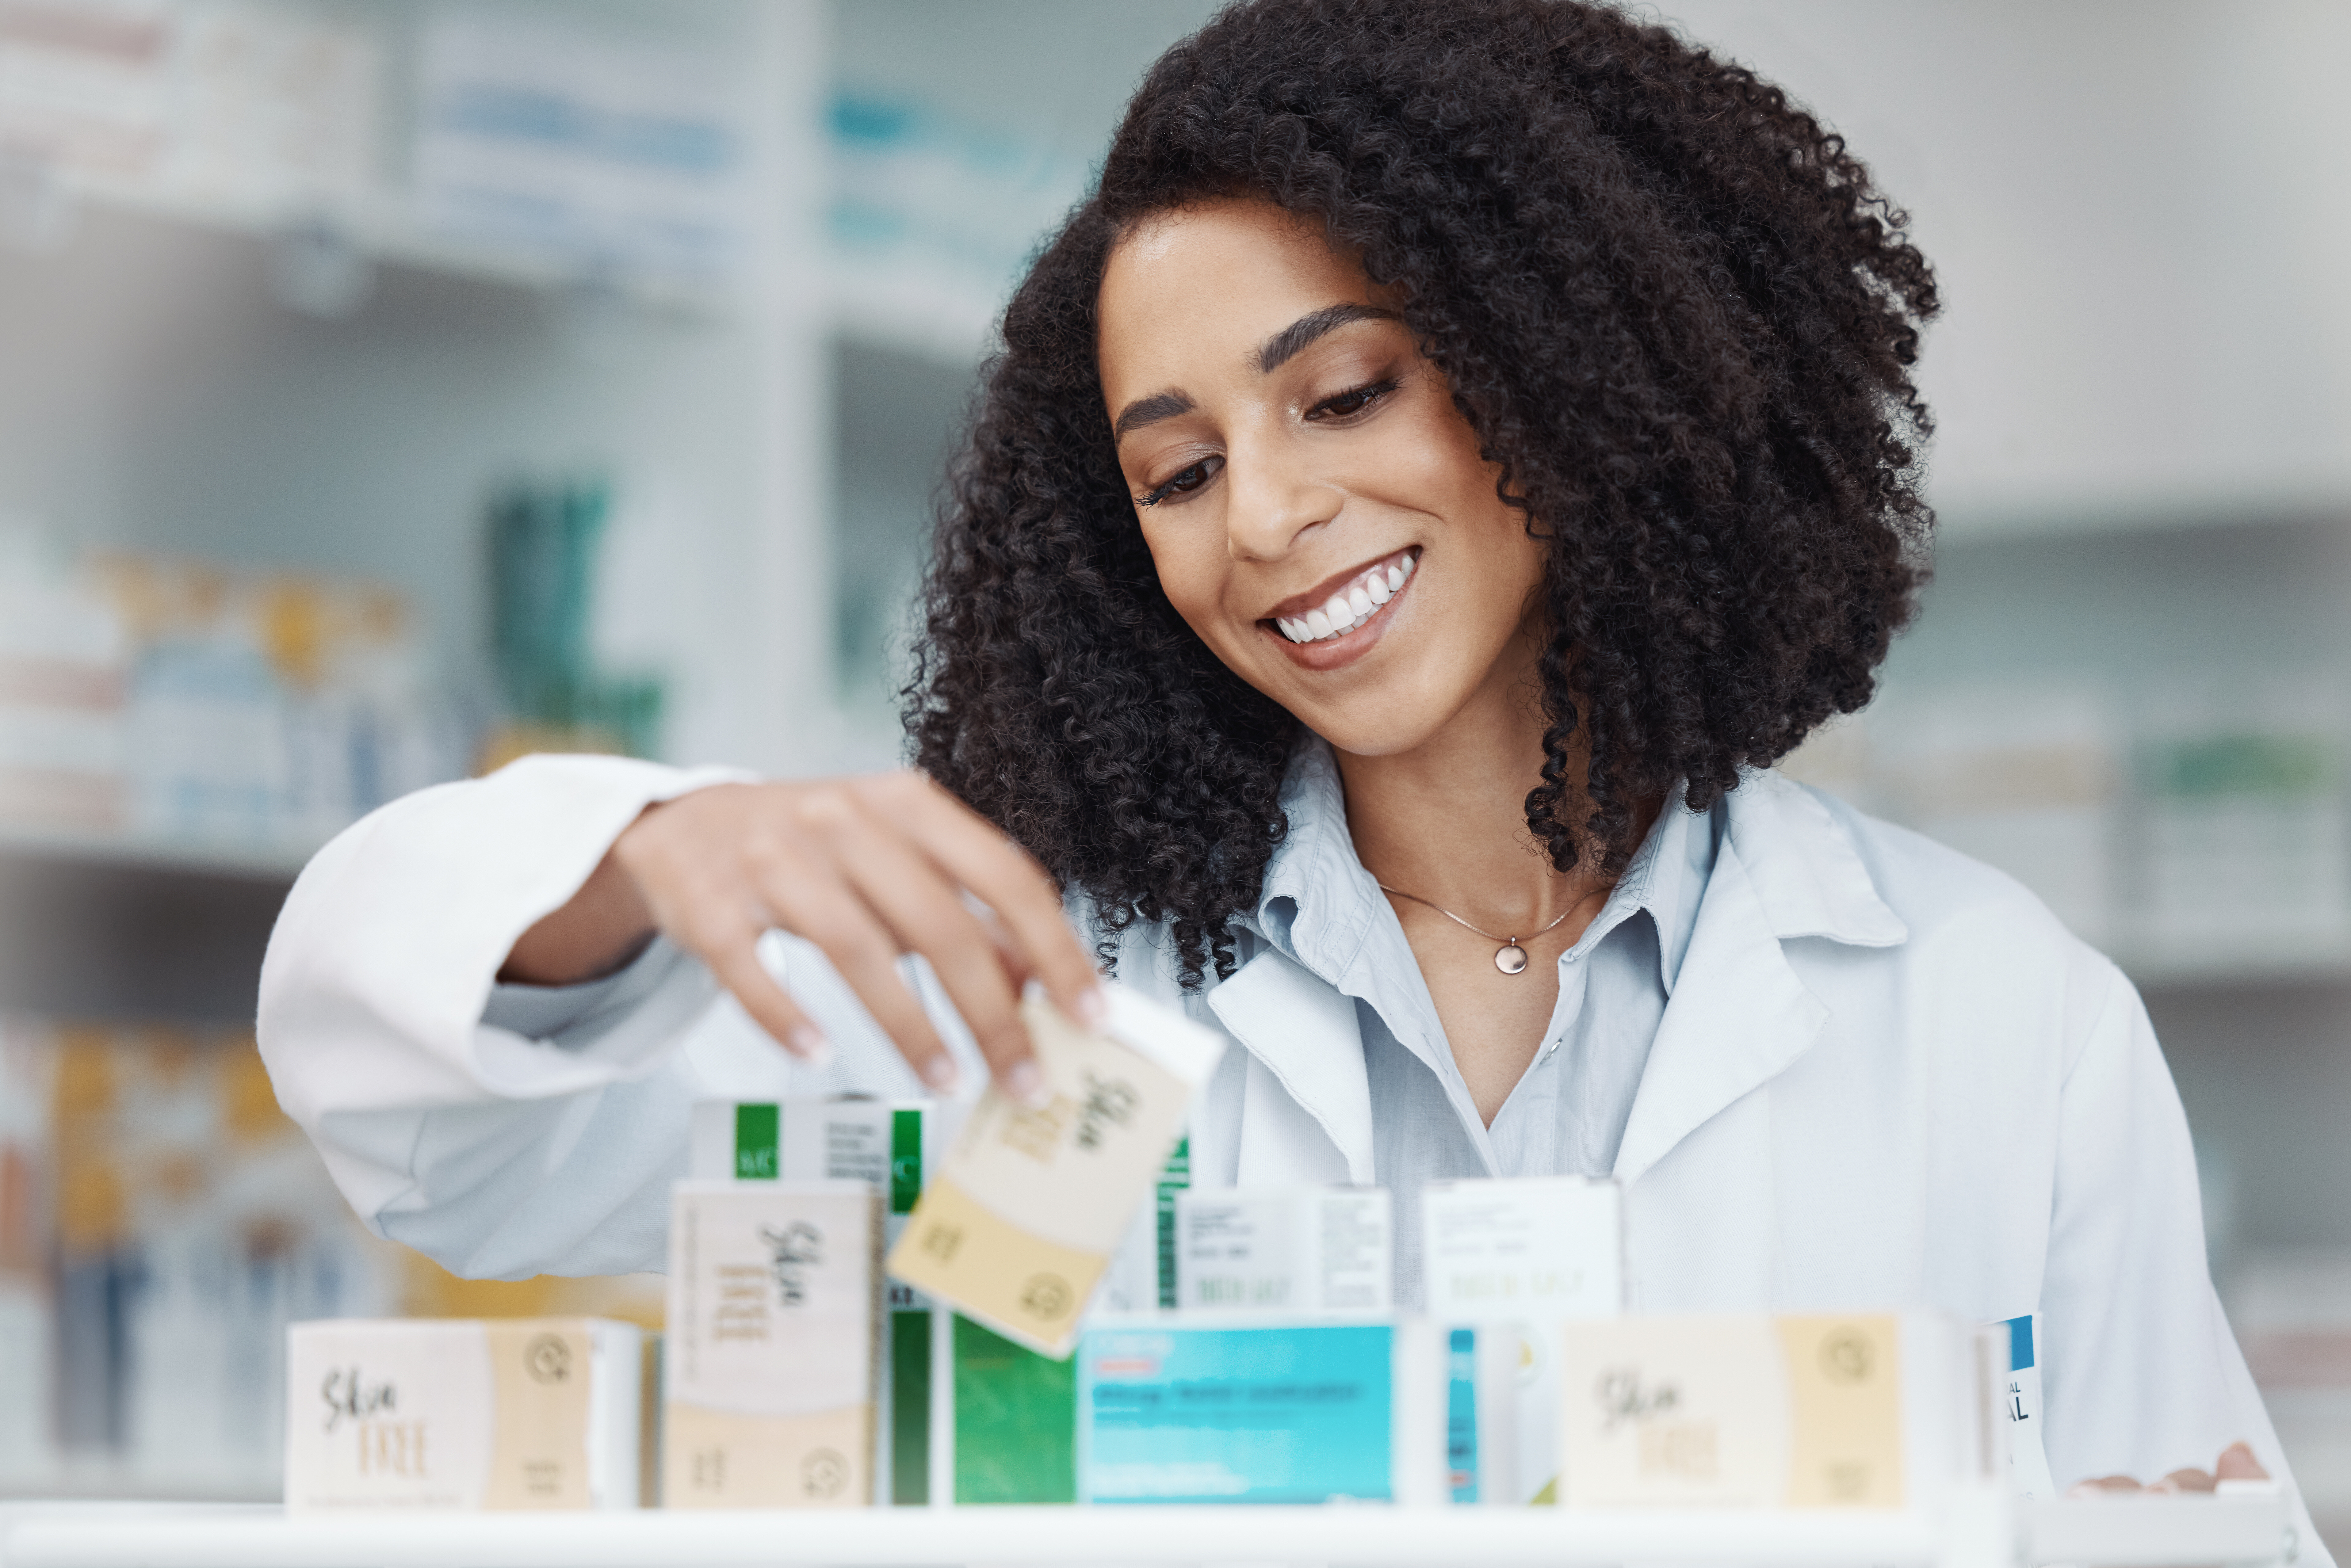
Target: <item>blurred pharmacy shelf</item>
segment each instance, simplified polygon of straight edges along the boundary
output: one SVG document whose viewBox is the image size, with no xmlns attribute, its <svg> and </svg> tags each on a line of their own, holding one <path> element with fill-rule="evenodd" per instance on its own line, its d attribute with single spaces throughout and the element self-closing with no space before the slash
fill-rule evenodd
<svg viewBox="0 0 2351 1568">
<path fill-rule="evenodd" d="M 2008 1568 L 2063 1562 L 2091 1567 L 2287 1563 L 2294 1552 L 2283 1500 L 2271 1496 L 2084 1500 L 2008 1508 L 2001 1498 L 1968 1495 L 1942 1512 L 1404 1509 L 1371 1506 L 1002 1508 L 767 1512 L 545 1513 L 457 1516 L 285 1517 L 277 1509 L 0 1507 L 0 1568 L 402 1568 L 460 1562 L 480 1568 L 759 1568 L 781 1563 L 835 1564 L 1345 1563 L 1371 1567 L 1449 1562 L 1535 1565 L 1727 1563 L 1816 1568 Z"/>
<path fill-rule="evenodd" d="M 404 267 L 451 277 L 533 291 L 590 287 L 611 291 L 640 308 L 715 318 L 739 311 L 749 302 L 746 291 L 724 280 L 603 264 L 591 256 L 468 240 L 438 231 L 422 218 L 411 202 L 390 196 L 344 197 L 329 204 L 244 203 L 150 190 L 128 183 L 83 178 L 62 182 L 56 199 L 252 239 L 287 249 L 280 268 L 344 269 L 354 278 L 374 265 Z"/>
<path fill-rule="evenodd" d="M 191 875 L 247 883 L 288 885 L 326 841 L 318 838 L 257 843 L 235 841 L 180 838 L 0 823 L 0 876 L 11 863 L 32 862 L 172 876 Z"/>
</svg>

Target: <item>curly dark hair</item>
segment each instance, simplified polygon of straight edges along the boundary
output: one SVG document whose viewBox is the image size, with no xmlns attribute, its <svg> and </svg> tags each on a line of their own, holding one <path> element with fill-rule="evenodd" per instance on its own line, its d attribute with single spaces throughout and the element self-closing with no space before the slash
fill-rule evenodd
<svg viewBox="0 0 2351 1568">
<path fill-rule="evenodd" d="M 1547 553 L 1543 781 L 1526 799 L 1526 821 L 1556 866 L 1622 870 L 1643 810 L 1683 780 L 1699 810 L 1793 748 L 1824 717 L 1865 705 L 1891 637 L 1913 613 L 1932 528 L 1918 455 L 1932 421 L 1910 378 L 1922 325 L 1938 308 L 1932 270 L 1844 141 L 1750 71 L 1606 5 L 1541 0 L 1244 0 L 1169 50 L 1146 75 L 1116 134 L 1098 182 L 1014 293 L 943 504 L 906 714 L 916 764 L 1010 834 L 1094 906 L 1105 964 L 1129 924 L 1168 922 L 1186 986 L 1232 970 L 1232 917 L 1253 907 L 1285 822 L 1278 794 L 1299 725 L 1224 666 L 1181 621 L 1160 589 L 1118 462 L 1096 365 L 1096 298 L 1111 249 L 1138 221 L 1202 199 L 1253 195 L 1310 218 L 1388 290 Z"/>
</svg>

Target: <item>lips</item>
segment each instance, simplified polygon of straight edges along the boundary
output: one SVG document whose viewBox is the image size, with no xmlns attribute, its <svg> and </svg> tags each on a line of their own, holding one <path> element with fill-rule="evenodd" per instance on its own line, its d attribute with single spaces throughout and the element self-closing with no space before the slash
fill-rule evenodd
<svg viewBox="0 0 2351 1568">
<path fill-rule="evenodd" d="M 1339 638 L 1361 626 L 1404 587 L 1416 567 L 1417 550 L 1410 548 L 1369 567 L 1335 589 L 1322 603 L 1269 618 L 1284 637 L 1291 643 L 1303 644 Z"/>
</svg>

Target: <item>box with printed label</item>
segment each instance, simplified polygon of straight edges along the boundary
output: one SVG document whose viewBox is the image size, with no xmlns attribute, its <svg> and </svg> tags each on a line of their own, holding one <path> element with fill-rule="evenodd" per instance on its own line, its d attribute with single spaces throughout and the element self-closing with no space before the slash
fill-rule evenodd
<svg viewBox="0 0 2351 1568">
<path fill-rule="evenodd" d="M 881 1197 L 864 1182 L 684 1183 L 674 1186 L 664 1378 L 664 1503 L 666 1507 L 856 1507 L 872 1501 Z"/>
<path fill-rule="evenodd" d="M 1092 1503 L 1300 1503 L 1338 1500 L 1417 1502 L 1433 1500 L 1442 1462 L 1437 1361 L 1425 1326 L 1419 1323 L 1103 1317 L 1090 1325 L 1077 1350 L 1078 1496 Z"/>
<path fill-rule="evenodd" d="M 1225 1038 L 1124 988 L 1113 985 L 1107 1031 L 1081 1030 L 1033 995 L 1022 1010 L 1051 1099 L 1041 1110 L 1023 1107 L 990 1087 L 980 1100 L 888 1258 L 892 1277 L 937 1298 L 1007 1336 L 1052 1356 L 1066 1356 L 1109 1262 L 1177 1144 L 1193 1097 L 1224 1051 Z"/>
<path fill-rule="evenodd" d="M 1624 1308 L 1624 1253 L 1621 1187 L 1614 1179 L 1571 1176 L 1430 1182 L 1424 1186 L 1421 1206 L 1426 1309 L 1434 1318 L 1458 1322 L 1510 1319 L 1534 1322 L 1614 1314 Z"/>
<path fill-rule="evenodd" d="M 1299 1312 L 1387 1312 L 1392 1302 L 1392 1206 L 1387 1190 L 1374 1187 L 1297 1187 L 1252 1189 L 1196 1189 L 1180 1192 L 1175 1197 L 1177 1306 L 1186 1310 L 1247 1310 Z"/>
<path fill-rule="evenodd" d="M 961 1107 L 945 1101 L 893 1102 L 846 1096 L 794 1098 L 764 1102 L 710 1101 L 696 1103 L 692 1113 L 689 1173 L 694 1179 L 753 1183 L 836 1179 L 863 1181 L 884 1197 L 883 1246 L 894 1244 L 961 1113 Z M 933 1303 L 907 1285 L 885 1281 L 888 1314 L 879 1365 L 876 1496 L 893 1504 L 918 1505 L 930 1501 L 934 1339 L 944 1335 L 944 1325 L 932 1323 Z"/>
<path fill-rule="evenodd" d="M 642 1339 L 631 1324 L 593 1319 L 323 1321 L 289 1327 L 285 1500 L 292 1512 L 340 1509 L 497 1510 L 633 1508 L 637 1502 Z"/>
<path fill-rule="evenodd" d="M 1562 1501 L 1576 1506 L 1701 1506 L 1898 1509 L 1932 1501 L 1982 1446 L 1973 1337 L 1935 1314 L 1913 1312 L 1782 1316 L 1660 1316 L 1565 1322 L 1561 1331 Z"/>
<path fill-rule="evenodd" d="M 1431 1182 L 1422 1196 L 1424 1296 L 1430 1314 L 1466 1336 L 1481 1374 L 1452 1393 L 1470 1406 L 1469 1420 L 1483 1437 L 1474 1482 L 1457 1488 L 1486 1504 L 1548 1503 L 1557 1501 L 1559 1374 L 1556 1322 L 1567 1317 L 1611 1316 L 1622 1311 L 1625 1270 L 1621 1187 L 1612 1178 L 1541 1177 Z"/>
</svg>

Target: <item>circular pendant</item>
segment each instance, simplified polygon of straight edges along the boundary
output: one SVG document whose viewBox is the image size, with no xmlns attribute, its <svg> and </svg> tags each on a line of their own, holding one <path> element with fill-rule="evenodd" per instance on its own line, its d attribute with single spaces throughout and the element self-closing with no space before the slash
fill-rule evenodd
<svg viewBox="0 0 2351 1568">
<path fill-rule="evenodd" d="M 1520 973 L 1528 967 L 1528 954 L 1513 941 L 1499 948 L 1494 956 L 1495 965 L 1501 973 L 1513 976 Z"/>
</svg>

